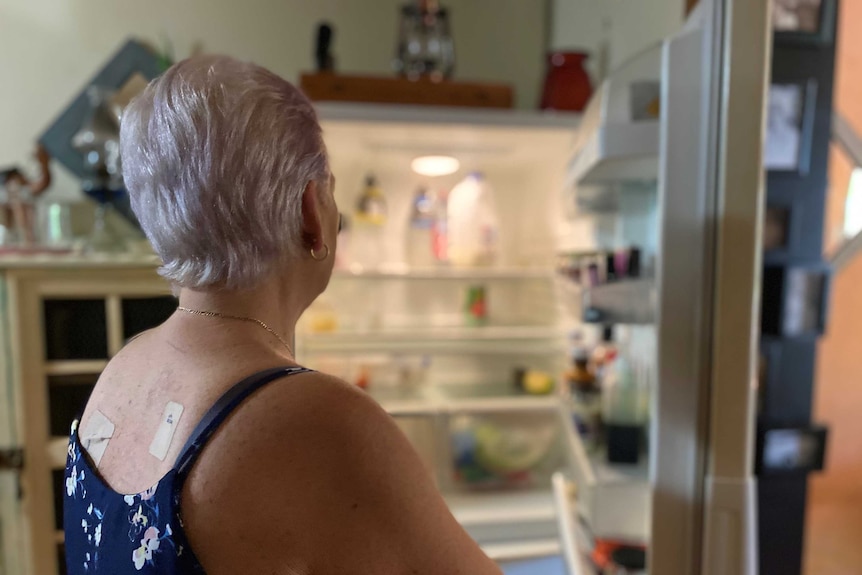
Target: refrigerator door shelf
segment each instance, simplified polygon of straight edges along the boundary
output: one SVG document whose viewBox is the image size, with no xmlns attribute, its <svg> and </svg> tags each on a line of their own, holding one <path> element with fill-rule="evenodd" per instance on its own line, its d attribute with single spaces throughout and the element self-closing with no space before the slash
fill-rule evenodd
<svg viewBox="0 0 862 575">
<path fill-rule="evenodd" d="M 575 464 L 574 482 L 576 490 L 577 509 L 588 525 L 593 536 L 597 538 L 623 540 L 639 544 L 647 544 L 650 538 L 651 506 L 652 499 L 647 456 L 642 457 L 642 462 L 636 465 L 619 465 L 607 464 L 604 450 L 588 453 L 577 433 L 571 427 L 567 437 Z"/>
<path fill-rule="evenodd" d="M 582 292 L 583 320 L 588 323 L 619 324 L 650 324 L 655 322 L 657 306 L 657 293 L 655 281 L 651 279 L 622 281 L 584 288 Z"/>
<path fill-rule="evenodd" d="M 604 82 L 591 101 L 583 117 L 567 172 L 567 184 L 579 187 L 594 185 L 602 186 L 633 181 L 656 181 L 658 177 L 659 155 L 659 118 L 662 114 L 659 103 L 659 94 L 661 83 L 661 45 L 657 44 L 628 61 Z"/>
<path fill-rule="evenodd" d="M 567 177 L 568 183 L 577 186 L 606 186 L 623 182 L 640 181 L 655 182 L 658 178 L 659 122 L 654 120 L 640 122 L 600 126 L 584 140 L 583 146 L 574 156 L 569 164 Z"/>
<path fill-rule="evenodd" d="M 587 557 L 592 551 L 593 545 L 590 539 L 578 523 L 576 510 L 573 504 L 576 492 L 576 486 L 561 473 L 556 473 L 552 478 L 552 483 L 559 533 L 561 550 L 567 566 L 569 575 L 589 575 L 594 572 L 592 565 Z"/>
</svg>

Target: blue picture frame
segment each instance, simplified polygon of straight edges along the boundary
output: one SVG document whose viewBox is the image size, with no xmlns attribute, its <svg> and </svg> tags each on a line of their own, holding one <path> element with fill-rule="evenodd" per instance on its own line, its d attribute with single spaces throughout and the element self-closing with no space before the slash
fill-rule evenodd
<svg viewBox="0 0 862 575">
<path fill-rule="evenodd" d="M 156 52 L 141 42 L 133 39 L 126 42 L 114 55 L 110 60 L 84 87 L 73 101 L 57 118 L 40 137 L 38 141 L 53 158 L 78 177 L 82 179 L 85 175 L 83 156 L 72 145 L 72 137 L 80 129 L 89 108 L 86 92 L 90 86 L 100 86 L 119 90 L 135 73 L 140 74 L 148 80 L 155 78 L 163 71 L 164 65 Z"/>
</svg>

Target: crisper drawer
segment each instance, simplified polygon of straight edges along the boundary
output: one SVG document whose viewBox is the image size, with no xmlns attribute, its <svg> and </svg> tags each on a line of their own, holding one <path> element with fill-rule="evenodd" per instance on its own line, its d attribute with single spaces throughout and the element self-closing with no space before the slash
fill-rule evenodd
<svg viewBox="0 0 862 575">
<path fill-rule="evenodd" d="M 436 466 L 440 487 L 456 518 L 481 545 L 494 545 L 521 542 L 534 546 L 558 545 L 558 533 L 551 477 L 557 472 L 573 473 L 573 462 L 567 440 L 569 422 L 560 403 L 533 404 L 525 401 L 523 407 L 509 405 L 506 410 L 462 409 L 441 414 L 441 431 L 443 443 Z"/>
<path fill-rule="evenodd" d="M 560 399 L 549 397 L 542 403 L 526 400 L 498 405 L 478 401 L 471 404 L 441 404 L 434 410 L 421 415 L 396 415 L 396 419 L 433 473 L 438 485 L 454 516 L 490 557 L 499 563 L 505 574 L 534 573 L 538 575 L 577 574 L 590 572 L 570 569 L 565 556 L 564 537 L 561 532 L 561 517 L 572 514 L 567 505 L 563 508 L 553 486 L 555 477 L 570 481 L 577 476 L 576 458 L 571 446 L 574 429 L 571 418 Z"/>
</svg>

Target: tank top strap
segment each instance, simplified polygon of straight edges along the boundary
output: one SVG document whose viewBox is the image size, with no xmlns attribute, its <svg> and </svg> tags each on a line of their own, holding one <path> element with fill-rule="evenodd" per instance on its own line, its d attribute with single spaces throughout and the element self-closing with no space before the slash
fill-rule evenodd
<svg viewBox="0 0 862 575">
<path fill-rule="evenodd" d="M 194 429 L 180 453 L 175 463 L 174 468 L 182 481 L 201 451 L 212 435 L 226 418 L 247 398 L 253 393 L 270 382 L 286 377 L 313 371 L 302 367 L 280 367 L 265 370 L 254 374 L 237 383 L 224 393 L 208 411 Z"/>
</svg>

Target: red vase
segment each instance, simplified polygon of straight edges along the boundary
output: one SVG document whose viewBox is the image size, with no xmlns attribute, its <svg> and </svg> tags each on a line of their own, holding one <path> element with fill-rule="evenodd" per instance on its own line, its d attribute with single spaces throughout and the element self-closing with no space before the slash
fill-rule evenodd
<svg viewBox="0 0 862 575">
<path fill-rule="evenodd" d="M 568 111 L 582 111 L 586 106 L 592 93 L 591 81 L 584 67 L 588 54 L 581 52 L 551 52 L 547 58 L 547 69 L 540 109 Z"/>
</svg>

